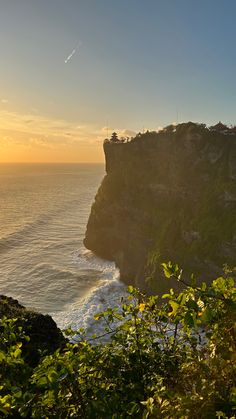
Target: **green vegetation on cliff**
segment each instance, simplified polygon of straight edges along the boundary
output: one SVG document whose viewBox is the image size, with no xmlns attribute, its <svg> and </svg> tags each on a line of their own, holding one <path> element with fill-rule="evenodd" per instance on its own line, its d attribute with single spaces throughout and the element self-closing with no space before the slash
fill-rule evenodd
<svg viewBox="0 0 236 419">
<path fill-rule="evenodd" d="M 129 296 L 118 309 L 110 309 L 95 316 L 95 321 L 105 320 L 106 326 L 104 333 L 112 337 L 108 343 L 101 343 L 97 336 L 89 341 L 81 329 L 77 334 L 76 343 L 71 343 L 49 355 L 42 355 L 37 367 L 32 367 L 22 355 L 22 345 L 30 339 L 26 337 L 24 325 L 19 326 L 16 319 L 1 318 L 0 363 L 0 411 L 2 416 L 11 418 L 89 418 L 93 419 L 158 418 L 194 418 L 198 419 L 215 418 L 235 418 L 236 400 L 235 328 L 236 312 L 236 295 L 232 273 L 228 270 L 225 275 L 215 280 L 208 286 L 204 283 L 197 287 L 191 277 L 192 285 L 187 286 L 182 293 L 177 294 L 172 290 L 161 298 L 155 296 L 147 297 L 130 286 Z M 168 263 L 163 265 L 166 277 L 182 283 L 182 273 L 178 266 Z"/>
</svg>

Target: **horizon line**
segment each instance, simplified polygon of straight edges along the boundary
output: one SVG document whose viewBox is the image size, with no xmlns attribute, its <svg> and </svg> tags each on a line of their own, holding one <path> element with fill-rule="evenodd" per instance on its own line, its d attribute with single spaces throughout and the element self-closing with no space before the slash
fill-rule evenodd
<svg viewBox="0 0 236 419">
<path fill-rule="evenodd" d="M 30 162 L 26 161 L 19 162 L 15 161 L 11 161 L 3 162 L 0 161 L 0 164 L 101 164 L 101 165 L 105 163 L 103 162 L 78 162 L 69 162 L 65 161 L 57 162 L 44 161 L 40 162 L 34 161 Z"/>
</svg>

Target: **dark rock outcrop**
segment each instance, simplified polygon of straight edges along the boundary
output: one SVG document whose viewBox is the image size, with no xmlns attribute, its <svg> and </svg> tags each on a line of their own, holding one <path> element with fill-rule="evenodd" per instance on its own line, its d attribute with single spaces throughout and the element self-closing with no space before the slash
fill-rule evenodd
<svg viewBox="0 0 236 419">
<path fill-rule="evenodd" d="M 235 265 L 236 246 L 236 136 L 233 132 L 228 134 L 209 130 L 203 125 L 188 123 L 179 125 L 173 129 L 167 129 L 159 133 L 151 132 L 140 134 L 128 143 L 112 143 L 108 141 L 103 144 L 106 160 L 106 174 L 96 196 L 88 222 L 84 245 L 101 257 L 115 261 L 120 270 L 122 280 L 147 289 L 148 285 L 143 278 L 151 273 L 155 279 L 151 286 L 152 290 L 163 291 L 173 285 L 161 280 L 161 270 L 154 268 L 153 260 L 155 259 L 155 266 L 160 266 L 160 262 L 171 260 L 182 266 L 187 277 L 193 271 L 200 280 L 206 280 L 220 274 L 224 263 Z"/>
<path fill-rule="evenodd" d="M 8 318 L 13 318 L 17 319 L 16 325 L 22 327 L 26 336 L 30 338 L 29 342 L 23 340 L 22 353 L 27 363 L 34 367 L 39 362 L 40 356 L 40 352 L 43 354 L 51 354 L 57 349 L 64 346 L 66 342 L 66 340 L 54 321 L 49 315 L 44 315 L 27 309 L 16 300 L 10 297 L 0 295 L 0 319 L 4 316 Z M 0 338 L 1 336 L 1 330 L 0 332 Z"/>
</svg>

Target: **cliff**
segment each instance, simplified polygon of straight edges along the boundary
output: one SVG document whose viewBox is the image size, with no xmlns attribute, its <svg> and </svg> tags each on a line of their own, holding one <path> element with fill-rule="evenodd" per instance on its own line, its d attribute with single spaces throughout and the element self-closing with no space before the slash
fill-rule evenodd
<svg viewBox="0 0 236 419">
<path fill-rule="evenodd" d="M 84 245 L 103 258 L 115 261 L 120 270 L 122 281 L 161 292 L 172 285 L 161 280 L 160 262 L 171 260 L 182 266 L 186 276 L 193 271 L 200 280 L 206 280 L 221 273 L 223 264 L 235 265 L 236 251 L 236 134 L 232 131 L 219 131 L 207 128 L 202 124 L 187 123 L 172 127 L 168 127 L 161 132 L 149 132 L 138 135 L 128 143 L 105 141 L 104 148 L 106 163 L 106 174 L 96 196 L 88 222 Z M 146 276 L 154 277 L 151 283 L 143 282 Z"/>
</svg>

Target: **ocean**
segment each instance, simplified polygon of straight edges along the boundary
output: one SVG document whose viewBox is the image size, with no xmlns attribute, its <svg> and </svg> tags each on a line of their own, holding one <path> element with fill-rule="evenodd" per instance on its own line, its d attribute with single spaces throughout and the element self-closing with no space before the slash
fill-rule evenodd
<svg viewBox="0 0 236 419">
<path fill-rule="evenodd" d="M 119 279 L 119 273 L 113 262 L 101 260 L 83 246 L 83 240 L 90 211 L 95 195 L 104 175 L 104 166 L 100 164 L 0 164 L 0 293 L 15 298 L 23 305 L 43 313 L 50 314 L 60 328 L 64 329 L 70 326 L 74 329 L 85 328 L 88 333 L 99 333 L 99 326 L 94 320 L 94 315 L 108 307 L 115 307 L 125 293 L 125 288 Z"/>
</svg>

